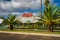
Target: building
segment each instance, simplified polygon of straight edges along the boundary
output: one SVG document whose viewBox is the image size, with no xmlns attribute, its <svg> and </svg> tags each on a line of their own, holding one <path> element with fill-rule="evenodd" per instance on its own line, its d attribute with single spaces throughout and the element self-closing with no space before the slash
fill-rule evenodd
<svg viewBox="0 0 60 40">
<path fill-rule="evenodd" d="M 0 24 L 4 21 L 2 20 L 4 19 L 0 18 Z"/>
<path fill-rule="evenodd" d="M 41 18 L 37 16 L 34 16 L 32 12 L 27 13 L 21 14 L 23 15 L 19 17 L 19 20 L 23 23 L 29 23 L 27 22 L 34 23 L 39 21 L 37 20 Z"/>
</svg>

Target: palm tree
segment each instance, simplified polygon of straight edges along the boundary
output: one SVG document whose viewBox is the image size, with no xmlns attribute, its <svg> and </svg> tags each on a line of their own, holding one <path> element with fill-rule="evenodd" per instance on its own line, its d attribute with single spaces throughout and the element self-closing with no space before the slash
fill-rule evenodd
<svg viewBox="0 0 60 40">
<path fill-rule="evenodd" d="M 45 0 L 45 3 L 44 4 L 46 9 L 48 9 L 48 7 L 50 4 L 50 0 Z"/>
<path fill-rule="evenodd" d="M 9 16 L 3 20 L 5 21 L 3 23 L 7 25 L 9 25 L 10 30 L 13 30 L 13 26 L 17 23 L 18 23 L 18 18 L 17 20 L 16 15 L 9 14 L 11 15 L 7 15 Z"/>
<path fill-rule="evenodd" d="M 48 5 L 46 9 L 45 7 L 45 10 L 44 10 L 42 15 L 41 13 L 42 17 L 42 22 L 46 25 L 48 26 L 48 30 L 51 31 L 53 31 L 52 25 L 58 23 L 60 19 L 59 16 L 60 16 L 59 12 L 59 8 L 58 8 L 55 6 L 53 6 L 49 5 L 49 7 Z"/>
<path fill-rule="evenodd" d="M 50 4 L 50 0 L 45 0 L 45 3 L 44 4 L 46 7 Z"/>
</svg>

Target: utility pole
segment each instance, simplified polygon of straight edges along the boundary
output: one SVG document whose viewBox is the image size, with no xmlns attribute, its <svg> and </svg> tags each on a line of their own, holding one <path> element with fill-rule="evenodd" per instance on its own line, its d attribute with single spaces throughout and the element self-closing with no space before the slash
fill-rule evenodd
<svg viewBox="0 0 60 40">
<path fill-rule="evenodd" d="M 41 15 L 40 13 L 41 17 L 41 22 L 42 20 L 42 0 L 40 0 L 41 10 Z M 41 25 L 42 27 L 42 24 Z"/>
<path fill-rule="evenodd" d="M 42 14 L 42 0 L 40 0 L 40 11 L 41 9 L 40 14 Z M 42 20 L 42 15 L 41 18 Z"/>
</svg>

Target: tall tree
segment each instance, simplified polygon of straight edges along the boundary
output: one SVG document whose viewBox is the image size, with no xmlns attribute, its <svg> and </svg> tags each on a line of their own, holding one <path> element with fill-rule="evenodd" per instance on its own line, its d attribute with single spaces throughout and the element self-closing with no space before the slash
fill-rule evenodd
<svg viewBox="0 0 60 40">
<path fill-rule="evenodd" d="M 8 14 L 8 17 L 4 19 L 3 23 L 6 25 L 9 25 L 10 30 L 13 30 L 13 26 L 17 23 L 19 22 L 17 18 L 16 19 L 16 15 L 14 15 L 10 14 L 9 16 Z"/>
<path fill-rule="evenodd" d="M 48 30 L 51 31 L 53 31 L 52 25 L 58 23 L 60 19 L 59 17 L 60 15 L 59 11 L 60 9 L 58 7 L 49 5 L 46 10 L 46 7 L 45 10 L 44 10 L 42 15 L 41 13 L 42 17 L 42 20 L 43 24 L 47 25 L 48 26 Z"/>
<path fill-rule="evenodd" d="M 45 4 L 43 4 L 47 7 L 50 3 L 50 0 L 45 0 Z"/>
</svg>

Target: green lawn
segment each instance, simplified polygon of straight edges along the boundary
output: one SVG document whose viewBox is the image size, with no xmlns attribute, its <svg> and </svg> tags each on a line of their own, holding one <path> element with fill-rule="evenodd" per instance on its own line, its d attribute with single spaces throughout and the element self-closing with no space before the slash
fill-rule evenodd
<svg viewBox="0 0 60 40">
<path fill-rule="evenodd" d="M 51 32 L 45 31 L 47 29 L 36 29 L 38 30 L 32 29 L 25 29 L 21 30 L 23 29 L 18 29 L 10 30 L 4 27 L 2 27 L 1 26 L 0 31 L 4 31 L 15 32 L 23 32 L 34 33 L 39 33 L 50 34 L 60 34 L 60 31 Z"/>
<path fill-rule="evenodd" d="M 60 34 L 60 32 L 56 31 L 57 32 L 50 32 L 43 30 L 30 30 L 26 29 L 20 30 L 22 29 L 16 30 L 17 29 L 13 30 L 0 30 L 0 31 L 4 31 L 15 32 L 22 32 L 33 33 L 38 33 L 49 34 Z"/>
</svg>

